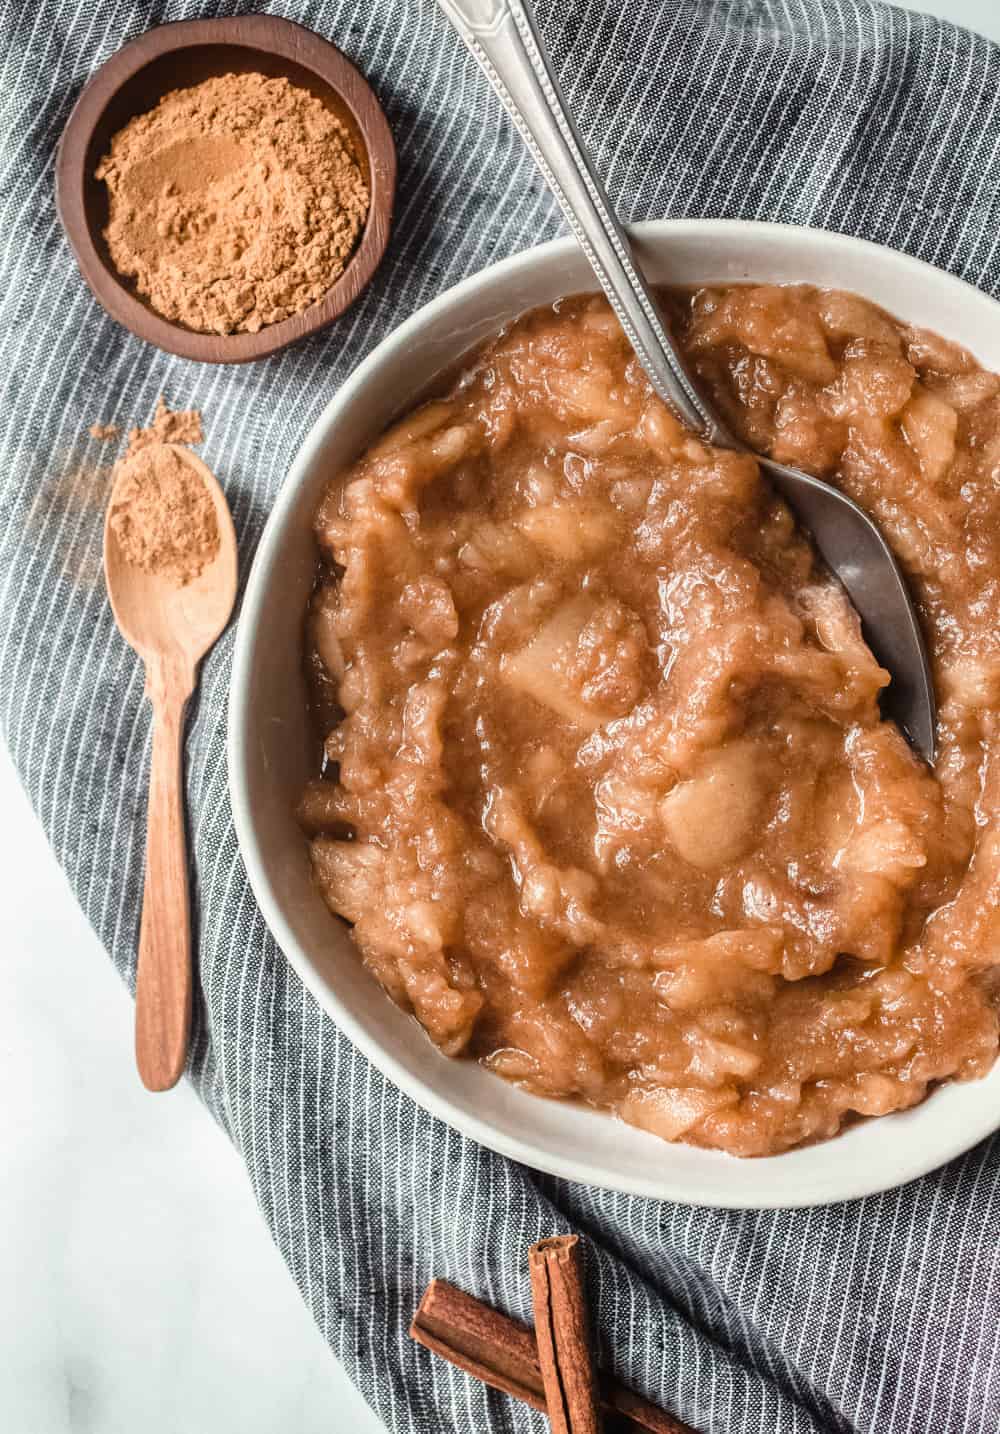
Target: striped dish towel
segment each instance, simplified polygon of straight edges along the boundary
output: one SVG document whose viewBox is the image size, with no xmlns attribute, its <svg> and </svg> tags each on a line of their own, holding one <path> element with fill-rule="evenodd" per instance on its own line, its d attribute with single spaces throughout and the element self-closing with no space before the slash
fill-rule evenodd
<svg viewBox="0 0 1000 1434">
<path fill-rule="evenodd" d="M 522 1253 L 528 1242 L 564 1227 L 579 1227 L 593 1240 L 592 1281 L 606 1360 L 624 1382 L 712 1434 L 865 1430 L 865 1434 L 994 1434 L 1000 1426 L 1000 1145 L 992 1140 L 938 1173 L 878 1198 L 806 1212 L 731 1213 L 651 1202 L 539 1176 L 458 1137 L 385 1082 L 326 1019 L 277 951 L 249 894 L 236 846 L 226 788 L 224 720 L 233 638 L 231 629 L 207 660 L 188 735 L 188 787 L 200 971 L 191 1078 L 240 1151 L 262 1212 L 324 1336 L 392 1431 L 541 1430 L 541 1419 L 435 1362 L 406 1338 L 407 1321 L 430 1275 L 442 1275 L 523 1319 L 529 1314 Z M 200 406 L 207 420 L 206 460 L 227 485 L 246 570 L 269 508 L 299 443 L 338 383 L 392 326 L 457 279 L 561 229 L 555 206 L 486 84 L 430 0 L 328 0 L 270 7 L 331 37 L 368 74 L 385 104 L 399 143 L 402 187 L 388 259 L 364 299 L 330 332 L 266 363 L 235 369 L 203 368 L 147 348 L 108 319 L 83 288 L 53 209 L 53 149 L 80 85 L 120 44 L 155 23 L 216 9 L 210 5 L 0 0 L 3 128 L 0 300 L 4 401 L 0 408 L 0 712 L 7 741 L 58 858 L 124 980 L 132 983 L 141 894 L 149 720 L 138 662 L 115 633 L 99 574 L 103 450 L 84 435 L 91 421 L 145 421 L 162 391 L 174 407 Z M 794 221 L 863 235 L 942 265 L 994 294 L 1000 289 L 1000 52 L 973 35 L 866 0 L 545 0 L 539 19 L 585 136 L 623 216 L 721 215 Z"/>
</svg>

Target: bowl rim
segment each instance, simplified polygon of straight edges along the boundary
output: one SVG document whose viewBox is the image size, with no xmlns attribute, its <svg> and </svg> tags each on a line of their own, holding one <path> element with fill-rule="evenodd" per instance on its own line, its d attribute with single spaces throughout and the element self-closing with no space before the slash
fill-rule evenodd
<svg viewBox="0 0 1000 1434">
<path fill-rule="evenodd" d="M 283 542 L 287 517 L 294 509 L 299 491 L 340 412 L 347 410 L 390 352 L 405 348 L 413 336 L 462 298 L 516 276 L 548 257 L 575 253 L 576 240 L 568 234 L 505 258 L 462 280 L 423 305 L 383 338 L 333 394 L 300 446 L 275 501 L 256 550 L 238 617 L 229 694 L 226 751 L 231 805 L 239 849 L 254 898 L 279 949 L 337 1027 L 386 1078 L 428 1112 L 471 1140 L 533 1169 L 577 1183 L 687 1205 L 734 1209 L 793 1209 L 823 1206 L 892 1190 L 934 1170 L 961 1155 L 1000 1127 L 1000 1059 L 979 1082 L 949 1082 L 912 1108 L 860 1122 L 859 1128 L 886 1124 L 920 1128 L 930 1107 L 949 1093 L 990 1090 L 966 1122 L 940 1123 L 931 1140 L 912 1137 L 891 1171 L 876 1173 L 865 1165 L 842 1160 L 836 1185 L 781 1192 L 774 1174 L 787 1160 L 849 1138 L 845 1131 L 827 1141 L 756 1160 L 744 1160 L 719 1151 L 698 1151 L 723 1169 L 738 1165 L 745 1171 L 738 1190 L 716 1185 L 703 1199 L 692 1193 L 692 1180 L 674 1181 L 670 1170 L 657 1169 L 651 1177 L 614 1174 L 603 1159 L 595 1164 L 586 1152 L 573 1161 L 545 1150 L 528 1138 L 513 1137 L 438 1092 L 382 1046 L 323 979 L 286 918 L 262 856 L 243 775 L 250 748 L 244 722 L 258 623 L 269 585 L 281 568 L 275 561 Z M 776 238 L 885 258 L 889 254 L 916 283 L 932 274 L 960 294 L 1000 311 L 999 303 L 972 285 L 925 262 L 876 243 L 833 232 L 771 222 L 730 219 L 671 219 L 645 221 L 626 227 L 638 242 L 670 234 L 697 238 L 721 231 L 761 239 Z M 756 1181 L 745 1170 L 762 1171 L 766 1165 L 770 1174 Z"/>
<path fill-rule="evenodd" d="M 235 364 L 266 358 L 331 325 L 358 297 L 373 277 L 387 247 L 395 198 L 397 159 L 393 136 L 380 102 L 360 70 L 331 42 L 299 23 L 276 16 L 256 15 L 171 21 L 146 31 L 114 52 L 86 82 L 70 113 L 58 144 L 55 167 L 55 194 L 57 214 L 84 281 L 104 310 L 132 333 L 168 353 L 201 362 Z M 228 46 L 278 57 L 308 71 L 338 96 L 353 117 L 367 150 L 370 174 L 369 210 L 360 239 L 342 273 L 321 298 L 301 312 L 254 332 L 225 335 L 196 332 L 165 318 L 142 302 L 104 260 L 96 244 L 87 212 L 88 150 L 95 130 L 109 104 L 128 81 L 148 65 L 172 53 L 212 46 Z"/>
</svg>

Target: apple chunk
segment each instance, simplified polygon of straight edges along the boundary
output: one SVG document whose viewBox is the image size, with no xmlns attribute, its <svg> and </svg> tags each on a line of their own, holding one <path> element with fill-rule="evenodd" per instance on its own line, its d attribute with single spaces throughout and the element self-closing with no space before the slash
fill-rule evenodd
<svg viewBox="0 0 1000 1434">
<path fill-rule="evenodd" d="M 660 803 L 660 810 L 665 832 L 673 848 L 689 864 L 705 871 L 720 869 L 739 860 L 758 841 L 767 792 L 761 773 L 766 769 L 759 750 L 752 741 L 737 741 L 705 757 L 695 775 L 675 786 Z"/>
<path fill-rule="evenodd" d="M 585 593 L 569 599 L 548 616 L 528 644 L 503 658 L 500 672 L 509 686 L 545 706 L 557 716 L 589 731 L 632 710 L 639 698 L 643 684 L 643 669 L 649 652 L 644 628 L 635 614 L 614 599 L 600 598 Z"/>
</svg>

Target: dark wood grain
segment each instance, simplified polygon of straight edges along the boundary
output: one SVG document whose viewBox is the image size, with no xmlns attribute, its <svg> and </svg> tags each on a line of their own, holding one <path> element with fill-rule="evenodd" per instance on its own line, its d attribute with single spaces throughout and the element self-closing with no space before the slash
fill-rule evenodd
<svg viewBox="0 0 1000 1434">
<path fill-rule="evenodd" d="M 264 358 L 328 326 L 353 303 L 370 279 L 387 248 L 396 184 L 396 152 L 390 128 L 376 96 L 355 66 L 329 42 L 301 26 L 276 17 L 257 15 L 226 19 L 176 22 L 153 29 L 123 47 L 96 72 L 80 95 L 61 138 L 56 163 L 56 199 L 59 216 L 85 281 L 104 308 L 119 322 L 145 340 L 168 352 L 207 363 L 241 363 Z M 231 72 L 255 72 L 284 77 L 318 97 L 346 126 L 370 189 L 370 210 L 360 242 L 343 273 L 320 300 L 301 313 L 252 334 L 216 335 L 196 332 L 159 316 L 115 269 L 102 234 L 108 218 L 107 188 L 93 175 L 114 134 L 135 115 L 150 110 L 170 90 L 195 84 L 211 76 Z"/>
</svg>

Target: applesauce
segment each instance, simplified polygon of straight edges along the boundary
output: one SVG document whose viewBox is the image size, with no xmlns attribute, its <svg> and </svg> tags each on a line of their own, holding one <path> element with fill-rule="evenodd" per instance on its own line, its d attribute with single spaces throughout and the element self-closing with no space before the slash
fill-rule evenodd
<svg viewBox="0 0 1000 1434">
<path fill-rule="evenodd" d="M 579 297 L 526 315 L 471 359 L 445 396 L 416 409 L 331 484 L 315 523 L 322 564 L 307 620 L 307 670 L 325 755 L 299 806 L 317 882 L 331 910 L 349 923 L 363 963 L 446 1055 L 471 1057 L 537 1094 L 584 1101 L 664 1138 L 760 1156 L 833 1135 L 845 1121 L 912 1106 L 938 1081 L 984 1075 L 998 1054 L 995 964 L 1000 954 L 1000 481 L 1000 381 L 947 341 L 897 322 L 860 297 L 808 287 L 731 287 L 667 294 L 682 346 L 728 421 L 753 447 L 837 483 L 876 518 L 913 584 L 931 649 L 940 706 L 939 755 L 931 772 L 878 710 L 887 675 L 864 644 L 856 614 L 750 456 L 712 448 L 682 428 L 650 388 L 605 300 Z"/>
</svg>

